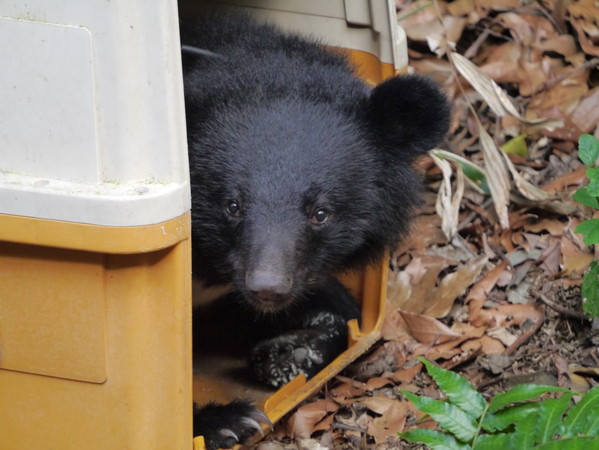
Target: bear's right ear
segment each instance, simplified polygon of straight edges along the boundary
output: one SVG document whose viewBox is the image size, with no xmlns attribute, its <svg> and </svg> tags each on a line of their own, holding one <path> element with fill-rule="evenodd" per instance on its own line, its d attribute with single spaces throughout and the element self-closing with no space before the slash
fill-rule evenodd
<svg viewBox="0 0 599 450">
<path fill-rule="evenodd" d="M 435 147 L 447 133 L 450 119 L 450 106 L 446 97 L 432 80 L 421 76 L 413 75 L 395 76 L 384 82 L 373 89 L 367 103 L 367 119 L 374 134 L 378 145 L 390 150 L 401 150 L 402 156 L 412 159 Z"/>
</svg>

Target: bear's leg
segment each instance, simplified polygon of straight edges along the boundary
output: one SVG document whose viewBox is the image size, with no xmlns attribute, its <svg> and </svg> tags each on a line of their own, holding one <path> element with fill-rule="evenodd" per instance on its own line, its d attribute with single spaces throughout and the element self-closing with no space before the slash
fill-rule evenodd
<svg viewBox="0 0 599 450">
<path fill-rule="evenodd" d="M 223 405 L 216 403 L 210 403 L 199 407 L 194 404 L 194 436 L 200 435 L 204 437 L 207 450 L 215 450 L 221 448 L 230 448 L 235 445 L 245 443 L 247 439 L 257 433 L 263 434 L 261 423 L 272 427 L 270 420 L 263 412 L 253 407 L 249 401 L 241 400 L 236 400 L 230 403 Z"/>
<path fill-rule="evenodd" d="M 299 300 L 297 305 L 290 314 L 290 327 L 277 336 L 259 342 L 252 350 L 250 357 L 250 366 L 257 379 L 274 387 L 280 387 L 290 381 L 298 375 L 303 374 L 308 378 L 312 377 L 346 349 L 348 340 L 347 329 L 347 320 L 360 317 L 356 301 L 336 279 L 331 277 L 307 295 L 305 299 Z"/>
</svg>

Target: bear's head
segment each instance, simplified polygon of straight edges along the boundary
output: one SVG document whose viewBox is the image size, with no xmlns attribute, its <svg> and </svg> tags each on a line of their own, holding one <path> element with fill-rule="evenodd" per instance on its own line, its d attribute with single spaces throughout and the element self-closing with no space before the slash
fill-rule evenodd
<svg viewBox="0 0 599 450">
<path fill-rule="evenodd" d="M 311 290 L 330 274 L 376 261 L 395 246 L 407 230 L 409 220 L 420 200 L 420 182 L 412 167 L 415 158 L 437 145 L 448 129 L 449 107 L 446 98 L 430 80 L 416 76 L 402 76 L 390 79 L 354 101 L 351 109 L 334 107 L 328 103 L 290 97 L 255 104 L 225 105 L 197 130 L 190 126 L 190 155 L 192 176 L 194 272 L 212 283 L 233 283 L 238 291 L 258 310 L 268 312 L 281 310 Z"/>
</svg>

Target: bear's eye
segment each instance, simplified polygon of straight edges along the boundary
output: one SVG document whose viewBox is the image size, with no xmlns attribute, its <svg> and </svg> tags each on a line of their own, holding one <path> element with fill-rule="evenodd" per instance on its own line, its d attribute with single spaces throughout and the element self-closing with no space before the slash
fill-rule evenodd
<svg viewBox="0 0 599 450">
<path fill-rule="evenodd" d="M 310 220 L 311 224 L 316 225 L 321 225 L 325 223 L 329 218 L 330 214 L 328 210 L 324 208 L 317 208 L 311 215 Z"/>
<path fill-rule="evenodd" d="M 241 208 L 240 202 L 236 200 L 230 200 L 226 203 L 225 208 L 226 212 L 231 216 L 236 218 L 241 216 L 242 209 Z"/>
</svg>

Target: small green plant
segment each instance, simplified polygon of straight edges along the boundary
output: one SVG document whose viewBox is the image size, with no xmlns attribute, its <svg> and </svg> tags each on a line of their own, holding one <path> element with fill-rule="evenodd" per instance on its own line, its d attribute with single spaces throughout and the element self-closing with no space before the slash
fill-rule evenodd
<svg viewBox="0 0 599 450">
<path fill-rule="evenodd" d="M 586 174 L 589 180 L 589 184 L 585 187 L 578 189 L 574 196 L 575 200 L 596 210 L 599 210 L 599 167 L 595 166 L 599 156 L 599 141 L 592 135 L 584 134 L 579 137 L 578 149 L 579 157 L 588 168 Z M 581 290 L 581 295 L 583 299 L 583 311 L 591 318 L 599 317 L 599 260 L 595 260 L 590 265 L 588 271 L 584 274 Z M 584 235 L 583 241 L 588 245 L 599 244 L 599 218 L 591 218 L 579 224 L 574 231 Z"/>
<path fill-rule="evenodd" d="M 426 413 L 439 423 L 441 430 L 415 429 L 400 433 L 400 437 L 412 443 L 422 443 L 434 450 L 512 450 L 542 449 L 577 450 L 599 449 L 599 385 L 589 391 L 572 407 L 573 392 L 567 389 L 549 386 L 523 384 L 495 396 L 488 402 L 466 379 L 455 373 L 441 368 L 421 358 L 427 370 L 447 397 L 444 401 L 420 396 L 407 392 L 402 393 L 420 410 Z M 552 392 L 562 394 L 558 397 L 539 400 L 534 399 Z"/>
</svg>

